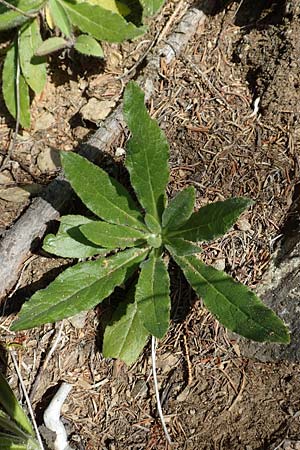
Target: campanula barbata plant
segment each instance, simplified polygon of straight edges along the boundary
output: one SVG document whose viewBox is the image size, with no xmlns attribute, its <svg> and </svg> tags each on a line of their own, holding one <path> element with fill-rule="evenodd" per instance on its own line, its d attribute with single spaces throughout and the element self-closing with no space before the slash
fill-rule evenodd
<svg viewBox="0 0 300 450">
<path fill-rule="evenodd" d="M 251 340 L 285 343 L 289 343 L 289 333 L 283 322 L 250 290 L 227 274 L 205 264 L 199 256 L 200 251 L 199 242 L 215 240 L 229 230 L 243 211 L 252 204 L 251 200 L 241 197 L 213 203 L 194 211 L 195 189 L 189 185 L 168 202 L 166 192 L 169 176 L 169 147 L 165 136 L 155 120 L 151 119 L 144 104 L 144 94 L 135 82 L 130 82 L 126 88 L 124 98 L 124 116 L 131 134 L 127 147 L 125 164 L 139 204 L 135 202 L 126 189 L 103 170 L 77 154 L 70 152 L 62 152 L 62 163 L 65 174 L 75 192 L 89 209 L 99 219 L 92 219 L 77 215 L 62 216 L 57 236 L 48 235 L 44 242 L 44 249 L 51 253 L 62 256 L 80 258 L 99 256 L 85 262 L 80 262 L 61 273 L 46 289 L 38 291 L 23 307 L 18 318 L 12 325 L 12 331 L 20 330 L 63 319 L 95 306 L 110 295 L 116 287 L 121 285 L 132 276 L 136 281 L 124 301 L 119 305 L 111 322 L 106 328 L 104 336 L 103 353 L 106 357 L 122 358 L 128 365 L 135 360 L 143 349 L 149 335 L 161 339 L 167 332 L 170 320 L 170 282 L 166 255 L 173 258 L 198 296 L 202 298 L 207 309 L 227 328 Z"/>
</svg>

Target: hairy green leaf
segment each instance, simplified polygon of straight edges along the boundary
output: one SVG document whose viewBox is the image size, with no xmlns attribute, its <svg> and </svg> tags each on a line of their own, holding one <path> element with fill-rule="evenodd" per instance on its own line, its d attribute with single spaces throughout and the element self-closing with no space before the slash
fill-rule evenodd
<svg viewBox="0 0 300 450">
<path fill-rule="evenodd" d="M 169 169 L 168 165 L 169 149 L 168 143 L 164 134 L 155 120 L 151 119 L 145 106 L 144 101 L 144 93 L 135 82 L 129 82 L 126 87 L 124 95 L 124 116 L 128 126 L 132 134 L 132 138 L 128 141 L 127 148 L 127 154 L 125 164 L 130 174 L 131 182 L 141 204 L 147 212 L 160 222 L 165 205 L 166 200 L 165 191 L 169 176 Z"/>
<path fill-rule="evenodd" d="M 66 11 L 63 5 L 60 1 L 61 0 L 49 0 L 49 4 L 48 2 L 50 13 L 55 25 L 58 27 L 65 36 L 70 37 L 71 35 L 72 29 L 70 21 Z"/>
<path fill-rule="evenodd" d="M 104 55 L 102 48 L 98 42 L 93 38 L 91 36 L 85 35 L 81 35 L 77 37 L 74 47 L 77 51 L 83 54 L 91 56 L 99 57 L 103 57 Z"/>
<path fill-rule="evenodd" d="M 62 257 L 71 258 L 85 258 L 96 255 L 107 253 L 107 249 L 102 248 L 89 241 L 82 233 L 80 230 L 81 225 L 92 223 L 93 221 L 83 216 L 77 215 L 67 215 L 62 217 L 61 216 L 59 229 L 56 235 L 52 234 L 48 234 L 45 238 L 43 244 L 43 249 L 48 252 Z"/>
<path fill-rule="evenodd" d="M 103 7 L 103 8 L 119 14 L 123 16 L 127 16 L 130 12 L 130 11 L 129 7 L 125 4 L 116 0 L 76 0 L 78 4 L 79 3 L 87 3 L 85 2 Z"/>
<path fill-rule="evenodd" d="M 233 198 L 222 201 L 215 202 L 200 208 L 200 210 L 193 214 L 187 222 L 177 230 L 172 231 L 168 233 L 168 237 L 180 237 L 192 241 L 209 241 L 217 238 L 225 234 L 234 224 L 241 213 L 253 203 L 251 200 L 241 197 L 239 198 Z"/>
<path fill-rule="evenodd" d="M 151 215 L 147 213 L 146 212 L 145 219 L 145 223 L 147 227 L 149 230 L 150 231 L 155 234 L 161 234 L 161 226 L 157 219 L 156 219 Z"/>
<path fill-rule="evenodd" d="M 15 11 L 0 3 L 0 31 L 5 30 L 16 27 L 30 20 L 27 16 L 24 15 L 19 12 Z M 46 0 L 11 0 L 7 3 L 11 3 L 14 7 L 15 5 L 19 10 L 23 11 L 28 14 L 35 14 L 41 9 L 44 4 Z"/>
<path fill-rule="evenodd" d="M 165 244 L 166 247 L 170 253 L 174 253 L 177 256 L 183 256 L 195 254 L 199 253 L 203 250 L 198 246 L 193 243 L 194 242 L 187 241 L 181 238 L 174 238 L 166 241 Z"/>
<path fill-rule="evenodd" d="M 28 437 L 28 434 L 24 433 L 26 432 L 22 430 L 19 427 L 12 418 L 1 409 L 0 410 L 0 430 L 3 430 L 4 432 L 8 432 L 23 439 Z"/>
<path fill-rule="evenodd" d="M 81 226 L 80 230 L 87 239 L 96 244 L 100 246 L 104 247 L 108 249 L 114 249 L 118 248 L 123 249 L 127 247 L 133 247 L 141 244 L 145 242 L 147 237 L 144 233 L 139 230 L 135 229 L 122 225 L 117 225 L 99 221 L 95 221 Z"/>
<path fill-rule="evenodd" d="M 169 276 L 166 265 L 161 257 L 156 257 L 153 253 L 148 257 L 150 258 L 141 265 L 141 271 L 136 290 L 136 296 L 135 296 L 140 316 L 145 328 L 153 335 L 158 338 L 162 338 L 164 336 L 168 329 L 170 317 L 170 283 Z"/>
<path fill-rule="evenodd" d="M 0 371 L 0 402 L 1 406 L 11 419 L 13 419 L 16 424 L 23 430 L 30 435 L 34 437 L 34 432 L 31 424 L 28 418 L 20 405 L 8 383 Z"/>
<path fill-rule="evenodd" d="M 37 57 L 40 56 L 44 56 L 62 49 L 68 47 L 69 45 L 68 40 L 67 42 L 64 38 L 58 37 L 54 37 L 47 39 L 41 43 L 41 45 L 35 50 L 35 54 Z"/>
<path fill-rule="evenodd" d="M 141 3 L 143 7 L 143 15 L 146 17 L 154 15 L 161 7 L 163 5 L 164 1 L 165 0 L 141 0 Z"/>
<path fill-rule="evenodd" d="M 147 256 L 149 249 L 139 249 L 133 248 L 107 258 L 102 258 L 95 261 L 90 261 L 76 264 L 76 265 L 67 269 L 56 278 L 46 289 L 36 292 L 29 301 L 24 304 L 17 320 L 12 323 L 11 330 L 15 331 L 30 328 L 72 316 L 82 311 L 87 310 L 95 306 L 112 293 L 115 287 L 120 285 L 132 272 L 135 267 Z"/>
<path fill-rule="evenodd" d="M 162 223 L 163 229 L 168 230 L 173 230 L 178 228 L 184 224 L 190 217 L 193 212 L 195 201 L 195 188 L 191 186 L 186 188 L 177 194 L 170 202 L 166 208 L 163 213 L 162 219 Z"/>
<path fill-rule="evenodd" d="M 87 2 L 77 4 L 70 0 L 60 0 L 66 10 L 73 24 L 78 27 L 81 31 L 89 34 L 99 40 L 103 40 L 111 42 L 121 42 L 126 39 L 130 39 L 139 36 L 145 32 L 145 28 L 143 27 L 138 28 L 133 24 L 127 21 L 119 14 L 104 8 L 98 5 L 94 5 Z"/>
<path fill-rule="evenodd" d="M 15 436 L 13 436 L 9 434 L 0 432 L 0 449 L 7 450 L 28 450 L 29 447 L 27 441 L 24 439 L 19 438 Z M 34 450 L 38 447 L 33 447 Z"/>
<path fill-rule="evenodd" d="M 156 249 L 158 249 L 162 244 L 162 240 L 161 235 L 151 234 L 150 234 L 147 239 L 147 241 L 148 245 Z"/>
<path fill-rule="evenodd" d="M 122 359 L 128 366 L 136 360 L 146 344 L 149 334 L 144 327 L 139 314 L 137 304 L 134 298 L 135 288 L 129 290 L 125 301 L 120 304 L 113 315 L 111 322 L 105 328 L 103 344 L 103 356 L 108 358 L 110 357 Z"/>
<path fill-rule="evenodd" d="M 73 189 L 89 209 L 95 214 L 105 221 L 119 225 L 123 225 L 144 230 L 146 228 L 143 222 L 143 217 L 128 192 L 122 185 L 112 178 L 104 171 L 84 158 L 72 152 L 61 152 L 62 164 L 66 175 Z"/>
<path fill-rule="evenodd" d="M 29 88 L 22 74 L 20 72 L 18 87 L 17 84 L 17 65 L 18 51 L 17 40 L 15 40 L 13 45 L 7 52 L 4 63 L 2 75 L 2 89 L 4 101 L 7 108 L 11 115 L 16 119 L 17 117 L 17 88 L 19 93 L 19 108 L 20 124 L 25 128 L 30 128 L 30 109 Z"/>
<path fill-rule="evenodd" d="M 19 45 L 19 56 L 22 73 L 27 83 L 35 93 L 40 94 L 45 86 L 47 74 L 46 71 L 46 59 L 35 56 L 35 50 L 42 44 L 42 40 L 37 19 L 36 19 L 23 27 L 20 34 Z"/>
<path fill-rule="evenodd" d="M 244 285 L 237 282 L 227 274 L 212 267 L 206 265 L 194 256 L 186 256 L 180 257 L 173 254 L 174 259 L 183 271 L 185 276 L 198 295 L 202 298 L 205 305 L 210 312 L 227 328 L 249 339 L 261 342 L 275 342 L 288 344 L 290 340 L 288 330 L 284 324 L 270 309 L 265 306 L 257 296 Z"/>
</svg>

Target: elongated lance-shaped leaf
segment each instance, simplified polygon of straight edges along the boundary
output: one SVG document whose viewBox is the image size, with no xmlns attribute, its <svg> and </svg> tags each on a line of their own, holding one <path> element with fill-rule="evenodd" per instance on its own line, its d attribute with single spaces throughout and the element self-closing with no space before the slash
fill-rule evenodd
<svg viewBox="0 0 300 450">
<path fill-rule="evenodd" d="M 144 262 L 141 266 L 141 271 L 136 289 L 136 296 L 135 296 L 140 316 L 143 323 L 148 332 L 158 338 L 162 338 L 164 336 L 168 329 L 170 318 L 170 310 L 171 306 L 170 297 L 170 282 L 167 267 L 161 257 L 157 257 L 153 252 L 147 261 Z"/>
<path fill-rule="evenodd" d="M 46 73 L 46 62 L 45 58 L 35 56 L 36 49 L 41 45 L 42 41 L 40 33 L 38 20 L 36 19 L 30 23 L 23 26 L 20 33 L 19 46 L 19 56 L 22 73 L 27 83 L 36 94 L 41 93 L 45 86 L 47 74 Z"/>
<path fill-rule="evenodd" d="M 194 256 L 188 256 L 178 257 L 173 253 L 173 258 L 183 271 L 186 278 L 198 295 L 202 298 L 205 305 L 210 312 L 227 328 L 249 339 L 261 342 L 275 342 L 287 344 L 290 340 L 288 330 L 284 324 L 270 309 L 266 307 L 258 297 L 244 285 L 237 282 L 227 274 L 212 267 L 206 265 Z"/>
<path fill-rule="evenodd" d="M 205 206 L 201 208 L 195 213 L 193 213 L 189 220 L 177 230 L 171 231 L 168 233 L 168 237 L 178 237 L 195 242 L 198 241 L 209 241 L 217 238 L 225 234 L 233 225 L 242 212 L 253 203 L 250 199 L 242 198 L 233 198 L 223 201 L 219 201 Z"/>
<path fill-rule="evenodd" d="M 60 37 L 52 37 L 48 39 L 47 39 L 41 43 L 41 44 L 35 51 L 35 55 L 38 57 L 47 55 L 60 50 L 69 46 L 69 43 L 64 38 Z"/>
<path fill-rule="evenodd" d="M 193 212 L 195 201 L 195 188 L 191 186 L 186 188 L 177 194 L 170 202 L 166 208 L 163 213 L 162 220 L 162 225 L 164 230 L 172 230 L 177 229 L 185 223 L 190 217 Z"/>
<path fill-rule="evenodd" d="M 28 444 L 31 445 L 31 441 L 29 444 L 26 439 L 22 439 L 18 437 L 10 435 L 10 434 L 0 432 L 0 449 L 7 450 L 27 450 L 32 448 L 33 450 L 38 449 L 40 449 L 40 447 L 28 447 Z"/>
<path fill-rule="evenodd" d="M 127 124 L 132 134 L 131 138 L 127 144 L 127 154 L 125 164 L 130 174 L 131 182 L 141 204 L 147 212 L 160 222 L 165 205 L 166 200 L 165 191 L 169 176 L 169 169 L 168 165 L 169 149 L 168 143 L 164 134 L 155 120 L 151 119 L 145 106 L 144 101 L 144 94 L 137 84 L 133 82 L 129 82 L 126 87 L 124 97 L 124 116 Z"/>
<path fill-rule="evenodd" d="M 164 244 L 169 252 L 173 253 L 177 256 L 183 256 L 195 254 L 199 253 L 203 250 L 198 246 L 194 243 L 189 241 L 187 241 L 181 238 L 174 238 L 165 241 Z"/>
<path fill-rule="evenodd" d="M 144 221 L 145 219 L 145 223 L 149 231 L 155 234 L 161 234 L 161 230 L 162 231 L 160 222 L 150 214 L 146 213 L 145 216 Z"/>
<path fill-rule="evenodd" d="M 105 328 L 103 344 L 103 356 L 109 358 L 119 358 L 129 365 L 134 362 L 142 351 L 147 341 L 149 335 L 148 331 L 144 328 L 143 323 L 138 312 L 137 302 L 134 300 L 135 292 L 135 286 L 133 286 L 126 295 L 126 300 L 119 305 L 114 313 L 111 321 Z"/>
<path fill-rule="evenodd" d="M 56 235 L 52 234 L 48 234 L 45 238 L 43 244 L 43 249 L 48 252 L 62 257 L 71 258 L 86 258 L 91 256 L 103 254 L 107 253 L 107 249 L 103 249 L 87 239 L 82 233 L 79 228 L 82 224 L 88 224 L 94 221 L 80 215 L 67 215 L 62 217 L 61 216 L 59 229 Z"/>
<path fill-rule="evenodd" d="M 19 83 L 17 83 L 17 78 L 18 50 L 17 39 L 15 39 L 13 45 L 7 52 L 4 63 L 2 75 L 2 89 L 4 101 L 7 108 L 11 115 L 16 119 L 17 115 L 17 88 L 19 93 L 19 108 L 20 124 L 25 128 L 30 127 L 30 109 L 29 88 L 22 74 L 19 75 Z"/>
<path fill-rule="evenodd" d="M 24 304 L 17 320 L 12 325 L 11 329 L 15 331 L 18 330 L 32 328 L 50 322 L 54 322 L 74 315 L 82 311 L 87 310 L 95 306 L 105 298 L 130 275 L 139 262 L 145 258 L 149 249 L 139 249 L 133 248 L 107 258 L 102 258 L 96 261 L 90 261 L 78 264 L 67 269 L 56 278 L 46 289 L 36 292 L 29 301 Z"/>
<path fill-rule="evenodd" d="M 62 152 L 62 164 L 66 175 L 72 187 L 76 193 L 90 210 L 105 221 L 116 224 L 125 225 L 143 230 L 146 229 L 141 212 L 137 208 L 134 202 L 128 192 L 122 185 L 112 178 L 104 171 L 84 158 L 72 152 Z"/>
<path fill-rule="evenodd" d="M 147 237 L 144 233 L 139 230 L 128 227 L 127 226 L 111 224 L 106 222 L 94 221 L 81 226 L 80 230 L 83 234 L 89 241 L 93 242 L 98 245 L 103 247 L 113 249 L 118 248 L 123 249 L 127 247 L 133 247 L 142 243 L 146 242 Z"/>
<path fill-rule="evenodd" d="M 1 408 L 0 410 L 0 430 L 2 430 L 6 432 L 8 432 L 23 439 L 27 439 L 28 438 L 28 434 L 24 431 L 10 418 L 8 414 L 6 414 Z"/>
<path fill-rule="evenodd" d="M 28 21 L 30 19 L 26 16 L 17 11 L 13 10 L 1 3 L 0 4 L 0 31 L 5 30 L 16 27 Z M 8 3 L 12 3 L 13 5 L 18 7 L 19 10 L 23 11 L 28 14 L 34 14 L 38 12 L 42 7 L 46 0 L 19 0 L 17 1 L 8 1 Z"/>
<path fill-rule="evenodd" d="M 29 435 L 34 436 L 34 432 L 31 424 L 27 416 L 20 405 L 11 388 L 2 373 L 0 373 L 0 404 L 3 409 L 17 425 Z"/>
<path fill-rule="evenodd" d="M 49 0 L 48 6 L 51 14 L 51 18 L 53 19 L 54 23 L 61 31 L 65 36 L 70 37 L 72 29 L 70 21 L 66 11 L 62 3 L 58 0 Z"/>
<path fill-rule="evenodd" d="M 91 36 L 85 35 L 81 35 L 77 37 L 74 47 L 77 51 L 83 54 L 98 57 L 103 57 L 104 55 L 102 48 L 98 42 L 93 38 Z"/>
<path fill-rule="evenodd" d="M 94 5 L 87 2 L 81 3 L 75 3 L 71 0 L 60 0 L 68 14 L 72 23 L 82 31 L 91 35 L 98 40 L 103 40 L 111 42 L 121 42 L 126 39 L 130 39 L 139 36 L 145 32 L 145 28 L 143 27 L 138 28 L 132 23 L 128 22 L 119 14 L 104 8 L 98 5 Z"/>
</svg>

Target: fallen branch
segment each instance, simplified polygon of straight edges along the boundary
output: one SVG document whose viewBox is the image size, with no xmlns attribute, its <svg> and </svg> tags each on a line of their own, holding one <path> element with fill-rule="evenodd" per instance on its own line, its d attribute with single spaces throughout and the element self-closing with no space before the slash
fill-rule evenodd
<svg viewBox="0 0 300 450">
<path fill-rule="evenodd" d="M 49 222 L 57 219 L 70 200 L 72 192 L 70 186 L 60 175 L 49 184 L 41 197 L 34 199 L 29 207 L 19 220 L 5 233 L 0 244 L 0 299 L 4 299 L 13 288 L 17 281 L 23 264 L 30 256 L 44 234 Z M 150 58 L 143 74 L 136 80 L 144 87 L 146 98 L 150 98 L 154 91 L 154 80 L 159 77 L 161 58 L 164 58 L 165 64 L 170 64 L 180 53 L 195 33 L 200 24 L 204 23 L 206 18 L 203 12 L 192 7 L 184 15 L 174 32 L 165 40 L 165 44 L 160 49 L 156 49 Z M 122 115 L 122 109 L 120 105 L 105 121 L 88 142 L 80 147 L 79 153 L 94 162 L 98 162 L 107 149 L 122 133 L 125 126 Z"/>
</svg>

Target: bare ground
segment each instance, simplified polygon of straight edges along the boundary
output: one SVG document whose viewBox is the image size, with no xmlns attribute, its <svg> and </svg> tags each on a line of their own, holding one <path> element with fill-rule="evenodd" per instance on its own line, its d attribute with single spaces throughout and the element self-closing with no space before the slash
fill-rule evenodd
<svg viewBox="0 0 300 450">
<path fill-rule="evenodd" d="M 238 195 L 245 195 L 256 201 L 254 206 L 225 237 L 205 247 L 204 258 L 254 288 L 258 284 L 287 221 L 298 214 L 298 203 L 293 197 L 299 178 L 298 152 L 299 148 L 299 37 L 300 20 L 298 2 L 267 2 L 264 9 L 246 1 L 240 4 L 232 2 L 209 16 L 204 28 L 200 29 L 182 56 L 168 67 L 161 63 L 160 79 L 150 106 L 151 111 L 167 134 L 171 148 L 169 196 L 188 185 L 197 187 L 197 205 Z M 295 450 L 300 448 L 300 385 L 299 363 L 262 364 L 242 357 L 236 344 L 205 310 L 185 283 L 176 267 L 172 266 L 173 320 L 168 336 L 159 343 L 157 354 L 158 373 L 164 412 L 175 449 Z M 3 346 L 22 343 L 14 349 L 38 419 L 61 381 L 66 380 L 75 385 L 63 408 L 63 416 L 74 447 L 80 449 L 168 449 L 157 415 L 148 346 L 135 366 L 128 368 L 121 362 L 103 359 L 99 346 L 101 317 L 106 314 L 106 307 L 89 312 L 84 329 L 75 329 L 68 321 L 13 335 L 8 330 L 11 316 L 1 318 Z M 146 50 L 152 39 L 168 27 L 170 33 L 188 5 L 181 1 L 176 14 L 171 17 L 178 3 L 167 3 L 147 35 L 134 43 L 108 47 L 106 64 L 95 66 L 95 60 L 74 61 L 67 54 L 58 67 L 52 62 L 48 85 L 41 97 L 34 100 L 32 129 L 23 132 L 4 171 L 15 186 L 36 184 L 37 188 L 51 180 L 57 173 L 55 166 L 45 167 L 41 162 L 48 149 L 71 150 L 96 129 L 96 124 L 83 118 L 80 109 L 91 97 L 119 102 L 123 81 L 117 78 L 136 63 Z M 55 277 L 66 261 L 43 254 L 39 249 L 25 264 L 16 290 L 7 305 L 17 305 Z M 29 203 L 19 198 L 18 202 L 0 198 L 0 226 L 3 230 L 12 224 Z M 0 129 L 3 162 L 9 145 L 12 123 L 0 103 L 3 114 Z M 17 388 L 18 380 L 10 359 L 4 351 L 3 358 L 11 384 Z M 107 150 L 114 157 L 117 148 L 125 145 L 126 133 Z M 59 341 L 51 359 L 43 364 L 58 335 Z M 122 178 L 123 170 L 117 170 L 116 175 Z M 73 201 L 69 211 L 77 210 Z M 122 157 L 115 157 L 116 162 L 121 163 Z"/>
</svg>

